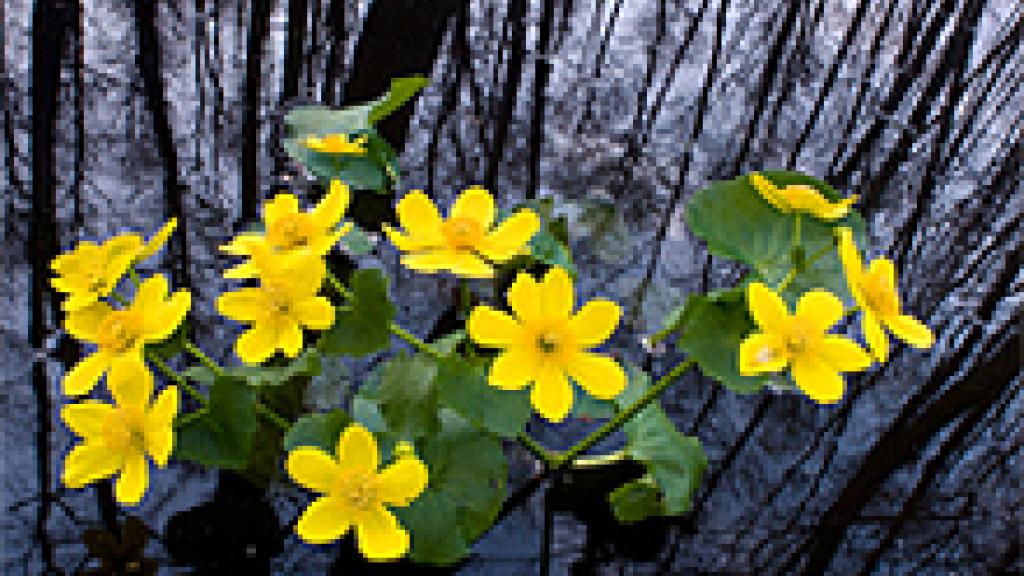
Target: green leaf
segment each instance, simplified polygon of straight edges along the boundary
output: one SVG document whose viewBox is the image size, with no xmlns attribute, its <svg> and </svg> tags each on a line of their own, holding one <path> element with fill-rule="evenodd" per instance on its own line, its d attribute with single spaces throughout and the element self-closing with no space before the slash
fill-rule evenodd
<svg viewBox="0 0 1024 576">
<path fill-rule="evenodd" d="M 433 383 L 437 368 L 431 359 L 421 356 L 408 357 L 403 354 L 392 359 L 383 367 L 377 393 L 381 413 L 390 431 L 397 439 L 410 441 L 430 434 L 436 427 L 437 395 Z"/>
<path fill-rule="evenodd" d="M 356 190 L 365 190 L 386 191 L 388 183 L 388 172 L 398 176 L 396 156 L 389 144 L 372 128 L 362 128 L 357 134 L 366 136 L 367 140 L 365 147 L 367 151 L 365 155 L 344 155 L 316 152 L 305 147 L 300 137 L 288 138 L 284 140 L 284 147 L 291 157 L 302 164 L 324 183 L 338 178 Z"/>
<path fill-rule="evenodd" d="M 341 238 L 340 243 L 344 251 L 351 256 L 364 256 L 372 252 L 374 245 L 367 233 L 359 225 L 353 224 L 352 228 Z"/>
<path fill-rule="evenodd" d="M 208 367 L 201 365 L 195 365 L 197 366 L 192 366 L 182 371 L 181 375 L 187 379 L 208 386 L 213 385 L 216 379 L 216 375 Z"/>
<path fill-rule="evenodd" d="M 233 378 L 243 379 L 251 386 L 259 387 L 270 386 L 279 386 L 297 378 L 318 376 L 321 369 L 321 360 L 319 352 L 315 349 L 306 349 L 298 356 L 283 367 L 267 366 L 244 366 L 224 368 L 225 373 Z"/>
<path fill-rule="evenodd" d="M 146 351 L 154 354 L 160 358 L 165 359 L 173 358 L 184 351 L 184 345 L 187 335 L 187 322 L 182 321 L 179 325 L 166 339 L 157 343 L 152 343 L 145 346 Z"/>
<path fill-rule="evenodd" d="M 351 412 L 353 420 L 361 424 L 370 431 L 376 434 L 381 434 L 387 431 L 387 425 L 380 411 L 379 403 L 375 400 L 358 395 L 353 399 Z"/>
<path fill-rule="evenodd" d="M 388 284 L 386 278 L 379 269 L 359 269 L 352 274 L 350 285 L 352 297 L 347 303 L 347 309 L 338 309 L 334 325 L 321 337 L 318 347 L 325 354 L 342 354 L 361 356 L 382 350 L 390 345 L 390 324 L 394 315 L 394 308 L 388 297 Z"/>
<path fill-rule="evenodd" d="M 466 331 L 461 329 L 455 331 L 440 338 L 431 343 L 435 350 L 445 356 L 452 354 L 466 338 Z"/>
<path fill-rule="evenodd" d="M 542 229 L 530 240 L 529 244 L 531 257 L 538 262 L 554 267 L 561 267 L 567 270 L 574 278 L 576 273 L 572 258 L 571 252 L 566 244 L 559 240 L 552 232 Z"/>
<path fill-rule="evenodd" d="M 420 453 L 430 472 L 430 489 L 446 494 L 456 503 L 458 524 L 465 542 L 472 542 L 491 526 L 506 496 L 507 462 L 500 440 L 481 432 L 451 410 L 441 410 L 439 416 L 440 429 L 433 435 L 425 439 Z"/>
<path fill-rule="evenodd" d="M 741 341 L 757 327 L 748 314 L 743 286 L 731 290 L 705 295 L 693 294 L 689 295 L 678 325 L 680 335 L 677 341 L 678 348 L 686 352 L 688 356 L 696 361 L 703 373 L 716 379 L 733 392 L 749 393 L 758 391 L 764 386 L 773 382 L 773 377 L 765 375 L 744 376 L 739 373 L 739 348 Z"/>
<path fill-rule="evenodd" d="M 375 124 L 391 114 L 414 96 L 423 88 L 429 84 L 429 80 L 424 75 L 392 79 L 389 91 L 377 100 L 372 103 L 368 119 L 369 124 Z"/>
<path fill-rule="evenodd" d="M 615 403 L 610 400 L 604 400 L 598 399 L 588 394 L 577 386 L 573 386 L 575 395 L 572 409 L 574 417 L 588 419 L 611 419 L 616 413 Z"/>
<path fill-rule="evenodd" d="M 628 439 L 625 453 L 635 460 L 642 462 L 659 489 L 666 514 L 680 514 L 690 509 L 692 496 L 700 485 L 707 462 L 703 449 L 699 439 L 681 434 L 662 409 L 659 402 L 653 402 L 623 426 Z M 621 410 L 637 401 L 649 387 L 650 383 L 647 374 L 633 366 L 627 366 L 630 382 L 625 391 L 615 399 Z"/>
<path fill-rule="evenodd" d="M 781 213 L 760 196 L 750 183 L 747 176 L 727 181 L 716 181 L 694 195 L 686 206 L 686 220 L 692 231 L 706 241 L 709 251 L 716 255 L 739 261 L 752 267 L 758 278 L 773 286 L 777 285 L 793 267 L 794 232 L 796 215 Z M 846 217 L 834 222 L 827 222 L 805 214 L 800 216 L 801 228 L 799 249 L 806 256 L 822 254 L 807 271 L 800 272 L 782 296 L 791 303 L 804 291 L 817 287 L 826 288 L 847 301 L 849 297 L 837 252 L 833 247 L 833 227 L 846 226 L 853 228 L 858 238 L 863 236 L 864 220 L 854 211 Z M 793 172 L 763 171 L 763 175 L 778 185 L 801 184 L 813 187 L 831 200 L 839 200 L 839 194 L 829 185 L 812 177 Z"/>
<path fill-rule="evenodd" d="M 294 423 L 284 437 L 284 450 L 289 451 L 301 446 L 311 446 L 320 448 L 328 453 L 333 454 L 341 432 L 352 420 L 346 413 L 338 408 L 327 412 L 308 414 L 301 417 Z"/>
<path fill-rule="evenodd" d="M 468 548 L 457 523 L 456 505 L 451 496 L 443 492 L 428 490 L 406 507 L 393 509 L 395 514 L 410 533 L 410 556 L 413 561 L 421 564 L 444 565 L 451 565 L 463 558 L 468 552 Z"/>
<path fill-rule="evenodd" d="M 653 479 L 648 475 L 641 479 L 625 483 L 609 494 L 609 502 L 616 519 L 623 523 L 634 523 L 652 517 L 662 516 L 666 513 L 661 501 L 658 489 Z"/>
<path fill-rule="evenodd" d="M 206 466 L 241 470 L 246 466 L 252 446 L 252 439 L 258 423 L 254 404 L 256 399 L 255 390 L 242 381 L 234 378 L 218 378 L 210 389 L 208 405 L 193 416 L 183 421 L 179 427 L 175 447 L 177 457 L 197 462 Z"/>
<path fill-rule="evenodd" d="M 456 356 L 452 356 L 437 361 L 437 374 L 435 380 L 439 402 L 443 405 L 449 407 L 478 427 L 506 438 L 514 438 L 521 432 L 531 416 L 532 410 L 528 395 L 525 390 L 502 390 L 489 385 L 483 370 Z"/>
</svg>

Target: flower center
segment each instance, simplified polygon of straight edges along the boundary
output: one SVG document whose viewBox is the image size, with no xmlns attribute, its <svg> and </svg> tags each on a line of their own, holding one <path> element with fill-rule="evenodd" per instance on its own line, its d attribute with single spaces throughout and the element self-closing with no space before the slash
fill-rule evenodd
<svg viewBox="0 0 1024 576">
<path fill-rule="evenodd" d="M 99 346 L 115 354 L 122 353 L 133 348 L 142 335 L 143 329 L 142 317 L 137 313 L 130 310 L 116 310 L 101 322 L 99 333 Z"/>
<path fill-rule="evenodd" d="M 378 491 L 375 474 L 358 473 L 343 476 L 339 479 L 337 492 L 346 502 L 352 510 L 363 511 L 369 510 L 379 502 Z"/>
<path fill-rule="evenodd" d="M 546 331 L 539 334 L 536 340 L 537 348 L 542 352 L 549 355 L 554 354 L 558 351 L 562 344 L 562 335 L 552 331 Z"/>
<path fill-rule="evenodd" d="M 455 249 L 471 249 L 478 245 L 484 234 L 484 232 L 479 222 L 473 219 L 464 217 L 453 217 L 444 222 L 442 230 L 444 236 L 449 246 Z"/>
<path fill-rule="evenodd" d="M 313 233 L 313 225 L 306 213 L 295 213 L 280 217 L 269 229 L 267 235 L 268 239 L 273 246 L 279 249 L 288 250 L 304 247 L 308 244 Z"/>
<path fill-rule="evenodd" d="M 895 313 L 893 303 L 895 299 L 891 297 L 889 288 L 884 281 L 879 275 L 864 275 L 861 285 L 861 291 L 869 307 L 878 313 L 883 315 Z"/>
<path fill-rule="evenodd" d="M 283 316 L 289 316 L 291 307 L 291 300 L 285 288 L 265 280 L 262 289 L 266 296 L 266 300 L 271 313 Z"/>
<path fill-rule="evenodd" d="M 145 450 L 145 436 L 144 415 L 141 410 L 131 407 L 120 407 L 108 419 L 104 432 L 104 440 L 107 447 L 113 452 L 122 454 L 128 452 L 140 452 Z"/>
<path fill-rule="evenodd" d="M 785 346 L 790 355 L 797 355 L 803 352 L 807 349 L 809 340 L 807 332 L 802 327 L 796 327 L 787 335 Z"/>
</svg>

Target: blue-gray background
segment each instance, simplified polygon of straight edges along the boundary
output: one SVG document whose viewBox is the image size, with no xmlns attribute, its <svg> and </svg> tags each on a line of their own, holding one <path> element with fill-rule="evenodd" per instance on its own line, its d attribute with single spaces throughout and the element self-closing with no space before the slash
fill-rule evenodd
<svg viewBox="0 0 1024 576">
<path fill-rule="evenodd" d="M 660 373 L 674 352 L 645 349 L 640 342 L 687 293 L 731 284 L 739 271 L 710 257 L 683 225 L 683 202 L 708 181 L 763 168 L 793 168 L 823 177 L 845 193 L 860 193 L 873 252 L 897 259 L 905 307 L 935 329 L 938 343 L 926 352 L 899 347 L 888 364 L 851 379 L 843 402 L 827 408 L 779 391 L 740 397 L 699 376 L 688 376 L 666 395 L 663 403 L 681 429 L 702 438 L 710 466 L 691 515 L 658 530 L 655 551 L 634 555 L 605 530 L 543 504 L 543 490 L 484 539 L 461 570 L 466 574 L 535 573 L 546 545 L 551 573 L 779 573 L 978 574 L 1022 571 L 1022 511 L 1021 264 L 1024 158 L 1024 13 L 1018 0 L 814 0 L 783 2 L 724 0 L 451 0 L 59 1 L 4 0 L 2 16 L 2 276 L 0 412 L 3 456 L 0 566 L 8 574 L 72 571 L 86 563 L 83 530 L 115 521 L 100 492 L 59 488 L 60 461 L 72 439 L 58 420 L 60 375 L 76 352 L 62 336 L 45 283 L 46 259 L 76 241 L 128 230 L 153 232 L 168 215 L 179 215 L 185 233 L 159 265 L 193 290 L 198 341 L 215 356 L 230 362 L 230 331 L 211 309 L 226 262 L 215 250 L 275 187 L 309 188 L 280 150 L 281 116 L 292 104 L 359 102 L 381 92 L 391 76 L 421 71 L 432 85 L 384 131 L 400 150 L 405 187 L 427 189 L 444 203 L 467 184 L 487 184 L 505 207 L 528 197 L 573 199 L 570 216 L 582 296 L 607 295 L 626 303 L 631 317 L 614 340 L 617 352 Z M 322 573 L 338 549 L 303 546 L 290 534 L 245 533 L 256 512 L 244 511 L 203 537 L 217 544 L 197 554 L 239 558 L 218 573 Z M 146 551 L 170 571 L 214 570 L 168 549 L 168 519 L 213 498 L 219 475 L 179 463 L 158 474 L 138 514 L 157 534 Z M 401 322 L 423 336 L 451 301 L 452 281 L 403 273 L 392 248 L 381 242 L 361 263 L 390 269 Z M 364 362 L 330 365 L 305 398 L 310 407 L 334 404 L 367 367 Z M 254 496 L 283 527 L 295 519 L 307 496 L 285 480 Z M 587 424 L 546 427 L 531 428 L 551 447 L 566 446 L 586 431 Z M 528 456 L 509 445 L 515 486 L 530 474 Z"/>
</svg>

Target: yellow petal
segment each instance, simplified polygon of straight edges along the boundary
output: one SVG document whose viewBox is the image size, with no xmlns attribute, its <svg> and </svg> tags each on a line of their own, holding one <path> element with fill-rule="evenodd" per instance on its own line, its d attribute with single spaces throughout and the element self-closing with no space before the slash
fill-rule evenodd
<svg viewBox="0 0 1024 576">
<path fill-rule="evenodd" d="M 856 196 L 834 203 L 830 202 L 825 196 L 811 186 L 803 185 L 791 185 L 783 189 L 780 193 L 794 210 L 810 214 L 820 219 L 831 220 L 842 218 L 849 212 L 850 208 L 857 198 Z"/>
<path fill-rule="evenodd" d="M 87 394 L 96 384 L 110 365 L 110 359 L 103 351 L 97 351 L 78 362 L 74 367 L 66 373 L 62 381 L 63 393 L 70 396 L 77 396 Z"/>
<path fill-rule="evenodd" d="M 335 227 L 344 215 L 350 201 L 350 191 L 348 186 L 336 179 L 331 181 L 328 194 L 316 205 L 312 211 L 312 216 L 314 221 L 320 229 L 329 229 Z"/>
<path fill-rule="evenodd" d="M 762 175 L 756 172 L 750 174 L 748 177 L 750 183 L 760 196 L 777 209 L 783 212 L 790 212 L 790 207 L 786 201 L 781 195 L 779 189 L 770 181 Z"/>
<path fill-rule="evenodd" d="M 186 290 L 179 290 L 172 294 L 170 299 L 144 312 L 144 338 L 146 342 L 159 342 L 169 337 L 184 320 L 191 306 L 191 293 Z"/>
<path fill-rule="evenodd" d="M 785 302 L 775 292 L 765 285 L 759 282 L 752 282 L 747 289 L 748 308 L 754 320 L 761 329 L 766 332 L 777 332 L 785 330 L 791 321 Z"/>
<path fill-rule="evenodd" d="M 227 244 L 219 246 L 219 250 L 228 254 L 239 256 L 246 256 L 251 255 L 254 245 L 264 243 L 265 239 L 263 235 L 255 232 L 242 232 L 236 236 Z"/>
<path fill-rule="evenodd" d="M 125 273 L 142 249 L 143 245 L 142 238 L 138 235 L 129 233 L 116 236 L 104 243 L 102 247 L 104 258 L 104 276 L 107 288 L 101 293 L 104 295 L 109 294 L 116 285 L 118 281 Z"/>
<path fill-rule="evenodd" d="M 89 306 L 69 313 L 65 316 L 64 328 L 76 339 L 88 342 L 96 342 L 100 335 L 100 327 L 102 323 L 113 311 L 111 307 L 104 302 L 96 302 Z"/>
<path fill-rule="evenodd" d="M 785 368 L 789 362 L 789 358 L 785 350 L 784 342 L 780 341 L 779 337 L 773 334 L 756 333 L 746 337 L 742 342 L 739 349 L 739 368 L 741 375 L 747 376 L 761 373 L 776 372 Z"/>
<path fill-rule="evenodd" d="M 176 386 L 170 385 L 162 390 L 146 414 L 144 435 L 146 450 L 159 468 L 165 466 L 172 452 L 174 435 L 173 430 L 173 421 L 178 412 L 179 393 Z"/>
<path fill-rule="evenodd" d="M 467 326 L 469 334 L 473 341 L 482 346 L 500 348 L 506 348 L 522 339 L 522 329 L 513 317 L 504 312 L 496 310 L 486 305 L 475 306 L 470 315 Z"/>
<path fill-rule="evenodd" d="M 507 298 L 509 306 L 521 322 L 528 325 L 537 323 L 542 320 L 541 309 L 541 293 L 539 283 L 529 274 L 525 272 L 519 272 L 514 282 L 508 291 Z"/>
<path fill-rule="evenodd" d="M 424 463 L 414 456 L 406 456 L 399 459 L 381 471 L 377 478 L 377 485 L 378 493 L 383 503 L 399 506 L 405 506 L 420 495 L 426 487 L 428 482 L 428 471 Z"/>
<path fill-rule="evenodd" d="M 410 236 L 386 224 L 382 224 L 382 230 L 395 247 L 401 251 L 409 251 L 420 250 L 433 245 L 425 245 L 421 242 L 416 241 Z"/>
<path fill-rule="evenodd" d="M 302 330 L 296 322 L 292 321 L 288 321 L 280 326 L 280 331 L 278 335 L 278 346 L 287 357 L 292 358 L 296 357 L 302 348 L 303 342 L 303 337 Z"/>
<path fill-rule="evenodd" d="M 304 298 L 295 303 L 292 310 L 298 321 L 305 327 L 316 330 L 324 330 L 331 327 L 334 322 L 334 309 L 329 300 L 323 297 L 317 296 Z"/>
<path fill-rule="evenodd" d="M 872 357 L 852 340 L 844 336 L 832 335 L 826 335 L 820 344 L 817 353 L 828 364 L 840 372 L 852 372 L 866 370 L 872 363 Z"/>
<path fill-rule="evenodd" d="M 62 483 L 69 488 L 80 488 L 95 481 L 112 476 L 120 469 L 122 462 L 122 456 L 115 453 L 99 442 L 92 443 L 88 442 L 75 446 L 69 453 L 64 461 L 62 476 Z"/>
<path fill-rule="evenodd" d="M 166 243 L 177 226 L 177 218 L 170 218 L 146 244 L 136 257 L 139 261 L 147 259 L 157 253 Z"/>
<path fill-rule="evenodd" d="M 456 275 L 467 278 L 490 278 L 494 276 L 494 271 L 492 267 L 482 259 L 474 254 L 465 252 L 455 252 L 449 254 L 444 267 Z"/>
<path fill-rule="evenodd" d="M 540 367 L 536 380 L 531 390 L 531 402 L 533 406 L 540 415 L 551 422 L 561 422 L 567 415 L 572 406 L 573 392 L 565 373 L 560 367 L 545 364 Z"/>
<path fill-rule="evenodd" d="M 123 407 L 128 406 L 142 408 L 148 407 L 154 385 L 153 377 L 140 356 L 129 353 L 113 358 L 108 376 L 107 385 L 117 405 Z"/>
<path fill-rule="evenodd" d="M 915 347 L 923 349 L 931 347 L 934 342 L 934 335 L 930 329 L 924 324 L 911 316 L 899 314 L 898 315 L 888 316 L 883 319 L 885 323 L 893 334 L 900 339 Z"/>
<path fill-rule="evenodd" d="M 596 299 L 588 302 L 570 319 L 569 325 L 577 344 L 582 347 L 587 348 L 597 346 L 609 338 L 617 326 L 621 315 L 621 309 L 617 303 L 603 299 Z"/>
<path fill-rule="evenodd" d="M 615 398 L 626 386 L 627 380 L 625 372 L 619 363 L 610 357 L 603 355 L 586 352 L 578 352 L 572 356 L 567 367 L 569 374 L 581 388 L 596 398 L 605 400 Z"/>
<path fill-rule="evenodd" d="M 398 203 L 396 209 L 400 224 L 411 238 L 418 242 L 436 246 L 442 245 L 442 235 L 441 228 L 442 220 L 437 208 L 427 195 L 421 191 L 417 190 L 405 195 Z"/>
<path fill-rule="evenodd" d="M 310 504 L 297 521 L 296 526 L 296 532 L 301 539 L 312 544 L 328 544 L 337 540 L 345 535 L 351 526 L 351 522 L 343 502 L 340 498 L 330 497 L 321 497 Z"/>
<path fill-rule="evenodd" d="M 510 349 L 499 355 L 492 363 L 488 377 L 488 384 L 501 389 L 512 390 L 521 389 L 536 378 L 538 359 L 535 354 L 531 354 L 523 349 Z"/>
<path fill-rule="evenodd" d="M 889 301 L 890 310 L 899 310 L 898 296 L 896 288 L 896 275 L 894 263 L 890 260 L 886 258 L 878 258 L 871 261 L 867 273 L 871 276 L 879 279 L 886 292 L 885 296 Z"/>
<path fill-rule="evenodd" d="M 839 253 L 848 282 L 852 284 L 858 280 L 863 272 L 863 263 L 858 249 L 855 243 L 852 230 L 847 227 L 838 227 L 839 243 Z"/>
<path fill-rule="evenodd" d="M 841 399 L 844 391 L 844 383 L 843 379 L 836 369 L 820 358 L 808 355 L 803 355 L 793 359 L 791 367 L 793 379 L 797 386 L 812 399 L 819 403 L 835 403 Z"/>
<path fill-rule="evenodd" d="M 255 278 L 259 276 L 259 269 L 250 261 L 246 261 L 242 263 L 231 267 L 223 271 L 223 278 L 231 280 L 242 280 L 251 278 Z"/>
<path fill-rule="evenodd" d="M 342 237 L 352 229 L 353 225 L 350 221 L 340 227 L 324 235 L 316 237 L 310 241 L 309 248 L 310 252 L 319 256 L 325 255 L 332 250 L 335 245 L 340 241 Z"/>
<path fill-rule="evenodd" d="M 546 274 L 540 288 L 541 296 L 541 305 L 543 317 L 554 320 L 568 319 L 573 310 L 573 286 L 572 281 L 567 271 L 560 267 L 552 267 Z"/>
<path fill-rule="evenodd" d="M 479 187 L 473 187 L 464 191 L 455 201 L 449 213 L 449 218 L 469 219 L 477 222 L 483 231 L 489 229 L 494 220 L 495 210 L 494 199 L 488 191 Z"/>
<path fill-rule="evenodd" d="M 61 410 L 61 418 L 72 432 L 88 441 L 93 438 L 102 438 L 106 425 L 106 421 L 114 412 L 114 407 L 109 404 L 94 400 L 85 400 L 79 403 L 64 405 Z"/>
<path fill-rule="evenodd" d="M 236 343 L 236 354 L 245 364 L 260 364 L 274 354 L 277 348 L 277 333 L 268 325 L 255 325 L 241 335 Z"/>
<path fill-rule="evenodd" d="M 289 193 L 280 193 L 268 202 L 264 204 L 264 221 L 268 229 L 281 217 L 297 213 L 299 206 L 297 197 Z"/>
<path fill-rule="evenodd" d="M 868 310 L 862 311 L 861 324 L 863 333 L 866 340 L 873 355 L 880 363 L 884 363 L 887 359 L 889 350 L 889 341 L 881 325 L 875 315 Z"/>
<path fill-rule="evenodd" d="M 238 321 L 251 322 L 266 315 L 266 307 L 261 288 L 246 287 L 238 290 L 221 294 L 216 301 L 216 306 L 219 313 L 226 317 Z"/>
<path fill-rule="evenodd" d="M 402 557 L 409 549 L 409 536 L 405 529 L 401 527 L 394 515 L 382 507 L 379 507 L 360 513 L 356 525 L 358 537 L 358 546 L 362 555 L 369 560 L 374 561 L 392 560 Z"/>
<path fill-rule="evenodd" d="M 148 278 L 141 283 L 136 292 L 132 307 L 147 313 L 159 306 L 162 305 L 167 296 L 169 284 L 165 276 L 160 273 Z"/>
<path fill-rule="evenodd" d="M 319 493 L 325 494 L 329 493 L 341 474 L 337 461 L 323 450 L 313 447 L 301 447 L 289 452 L 286 462 L 286 469 L 293 480 L 304 487 Z"/>
<path fill-rule="evenodd" d="M 797 304 L 795 316 L 802 325 L 809 326 L 820 332 L 826 332 L 843 317 L 844 311 L 842 302 L 834 295 L 824 290 L 816 289 L 803 294 Z"/>
<path fill-rule="evenodd" d="M 442 250 L 413 254 L 408 254 L 402 257 L 401 261 L 403 265 L 412 270 L 428 273 L 432 273 L 449 269 L 450 259 L 450 252 Z"/>
<path fill-rule="evenodd" d="M 336 449 L 336 454 L 342 474 L 367 474 L 376 473 L 378 466 L 378 450 L 376 441 L 371 433 L 364 427 L 358 424 L 352 424 L 345 429 L 340 436 Z"/>
<path fill-rule="evenodd" d="M 140 451 L 125 457 L 121 471 L 115 485 L 115 498 L 121 505 L 134 506 L 140 502 L 145 493 L 149 483 L 149 467 L 145 457 Z"/>
<path fill-rule="evenodd" d="M 535 212 L 529 209 L 521 209 L 499 224 L 493 231 L 486 235 L 478 248 L 481 253 L 489 259 L 496 262 L 505 262 L 524 251 L 528 243 L 540 228 L 540 221 Z"/>
</svg>

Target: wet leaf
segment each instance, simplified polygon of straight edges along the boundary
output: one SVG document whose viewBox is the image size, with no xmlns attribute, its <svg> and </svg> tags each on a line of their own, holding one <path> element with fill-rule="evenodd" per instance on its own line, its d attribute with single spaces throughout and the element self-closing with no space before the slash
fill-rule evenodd
<svg viewBox="0 0 1024 576">
<path fill-rule="evenodd" d="M 513 391 L 499 389 L 488 385 L 483 368 L 453 356 L 438 361 L 435 382 L 437 389 L 439 402 L 453 410 L 476 426 L 505 438 L 515 438 L 529 420 L 532 412 L 529 398 L 525 390 Z"/>
<path fill-rule="evenodd" d="M 661 502 L 658 489 L 653 479 L 646 475 L 643 479 L 625 483 L 609 494 L 609 502 L 617 521 L 625 523 L 634 523 L 648 518 L 660 516 L 665 514 L 665 509 Z"/>
<path fill-rule="evenodd" d="M 328 453 L 333 454 L 341 432 L 352 421 L 347 413 L 339 409 L 329 411 L 304 415 L 297 420 L 286 434 L 284 438 L 284 450 L 289 451 L 302 446 L 311 446 L 320 448 Z"/>
<path fill-rule="evenodd" d="M 436 371 L 433 361 L 425 357 L 399 355 L 384 365 L 376 396 L 381 413 L 390 433 L 397 439 L 410 441 L 430 434 L 436 429 L 437 393 L 433 384 Z"/>
<path fill-rule="evenodd" d="M 254 404 L 256 395 L 254 389 L 241 380 L 229 377 L 216 379 L 209 392 L 209 400 L 207 406 L 188 418 L 179 426 L 174 449 L 176 457 L 193 461 L 207 466 L 241 470 L 246 466 L 252 446 L 253 435 L 257 427 L 257 418 Z"/>
<path fill-rule="evenodd" d="M 334 326 L 322 336 L 318 345 L 321 352 L 325 354 L 343 354 L 355 356 L 361 356 L 382 350 L 390 345 L 390 333 L 389 326 L 394 315 L 394 308 L 388 296 L 388 281 L 379 269 L 359 269 L 352 274 L 350 285 L 352 298 L 346 302 L 346 307 L 338 309 Z"/>
</svg>

